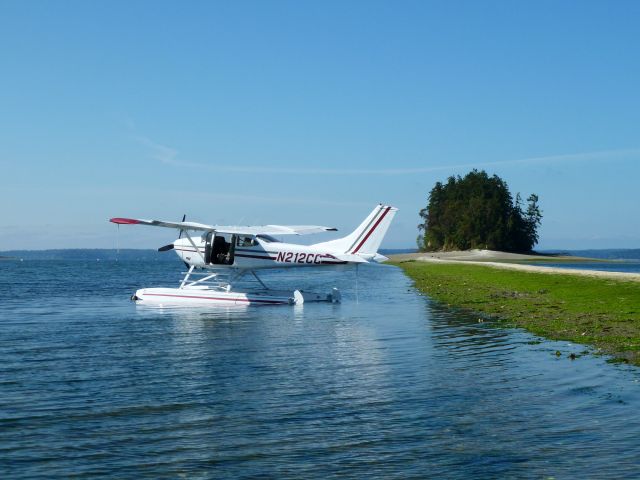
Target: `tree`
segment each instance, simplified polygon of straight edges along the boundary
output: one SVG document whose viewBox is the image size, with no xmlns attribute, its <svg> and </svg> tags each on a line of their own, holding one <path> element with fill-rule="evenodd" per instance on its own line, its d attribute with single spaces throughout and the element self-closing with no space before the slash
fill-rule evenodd
<svg viewBox="0 0 640 480">
<path fill-rule="evenodd" d="M 474 170 L 463 177 L 449 177 L 446 183 L 437 182 L 429 194 L 428 205 L 419 212 L 423 221 L 419 226 L 418 246 L 422 251 L 449 250 L 463 250 L 474 248 L 513 251 L 530 251 L 539 239 L 537 229 L 541 223 L 542 215 L 538 205 L 539 196 L 532 194 L 527 199 L 527 208 L 524 212 L 520 193 L 513 200 L 506 183 L 496 175 L 489 177 L 485 171 Z"/>
</svg>

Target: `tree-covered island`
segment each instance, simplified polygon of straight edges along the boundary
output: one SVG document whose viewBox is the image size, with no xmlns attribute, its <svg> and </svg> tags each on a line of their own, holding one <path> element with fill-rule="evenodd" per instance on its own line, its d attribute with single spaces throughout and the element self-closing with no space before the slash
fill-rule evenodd
<svg viewBox="0 0 640 480">
<path fill-rule="evenodd" d="M 499 324 L 526 328 L 533 333 L 553 339 L 588 344 L 594 347 L 593 352 L 613 355 L 617 359 L 640 366 L 640 275 L 633 273 L 611 273 L 574 269 L 561 272 L 555 269 L 510 263 L 510 268 L 504 268 L 505 257 L 487 262 L 474 261 L 473 257 L 441 258 L 440 254 L 427 255 L 418 253 L 411 258 L 392 257 L 391 262 L 401 267 L 414 281 L 417 288 L 439 303 L 478 314 L 479 321 L 492 320 Z M 419 212 L 423 222 L 419 227 L 418 245 L 422 251 L 484 249 L 523 253 L 529 252 L 538 241 L 538 229 L 542 218 L 536 194 L 529 195 L 525 209 L 519 194 L 513 198 L 505 182 L 496 175 L 489 177 L 486 172 L 474 170 L 463 177 L 450 177 L 445 184 L 438 182 L 430 192 L 427 206 Z M 544 256 L 519 255 L 523 261 L 544 261 Z M 568 357 L 574 359 L 579 356 L 572 352 Z M 559 350 L 554 355 L 563 355 Z"/>
<path fill-rule="evenodd" d="M 418 246 L 421 251 L 456 250 L 466 250 L 475 248 L 513 252 L 530 252 L 538 240 L 538 227 L 541 223 L 542 215 L 538 205 L 538 195 L 532 194 L 528 197 L 525 210 L 519 193 L 513 198 L 505 181 L 496 175 L 490 176 L 483 170 L 479 171 L 475 169 L 463 177 L 450 176 L 446 183 L 437 182 L 429 194 L 428 205 L 419 212 L 423 222 L 419 226 Z"/>
</svg>

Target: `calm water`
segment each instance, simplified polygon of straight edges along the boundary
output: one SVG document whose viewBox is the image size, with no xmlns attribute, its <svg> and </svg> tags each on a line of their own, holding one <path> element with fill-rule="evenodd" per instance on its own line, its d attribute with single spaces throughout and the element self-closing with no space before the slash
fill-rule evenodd
<svg viewBox="0 0 640 480">
<path fill-rule="evenodd" d="M 546 251 L 546 253 L 552 253 L 590 258 L 600 259 L 603 261 L 595 262 L 557 263 L 536 262 L 531 264 L 537 265 L 563 268 L 597 270 L 617 272 L 640 273 L 640 249 L 597 249 L 595 250 Z"/>
<path fill-rule="evenodd" d="M 557 342 L 534 343 L 535 338 L 520 331 L 496 329 L 471 317 L 439 306 L 416 294 L 402 272 L 392 267 L 360 268 L 357 304 L 352 270 L 339 274 L 326 270 L 312 276 L 312 283 L 327 288 L 336 284 L 343 290 L 343 305 L 311 304 L 300 307 L 257 307 L 245 309 L 186 310 L 138 308 L 127 299 L 137 287 L 173 284 L 178 272 L 166 264 L 51 262 L 0 262 L 0 478 L 261 478 L 494 478 L 640 478 L 640 369 L 606 363 L 605 359 L 587 355 L 571 362 L 566 355 L 584 348 Z M 310 279 L 304 272 L 286 274 L 280 283 L 303 284 Z"/>
</svg>

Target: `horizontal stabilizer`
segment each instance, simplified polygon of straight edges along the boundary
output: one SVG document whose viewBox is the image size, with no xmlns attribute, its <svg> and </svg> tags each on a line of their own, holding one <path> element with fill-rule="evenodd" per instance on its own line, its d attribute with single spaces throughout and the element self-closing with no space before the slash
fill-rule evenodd
<svg viewBox="0 0 640 480">
<path fill-rule="evenodd" d="M 343 261 L 353 263 L 369 263 L 369 260 L 360 255 L 354 254 L 332 254 L 332 256 L 341 261 Z"/>
<path fill-rule="evenodd" d="M 373 262 L 380 263 L 388 260 L 388 257 L 380 254 L 359 254 L 331 254 L 336 258 L 342 261 L 346 261 L 352 263 L 369 263 Z"/>
</svg>

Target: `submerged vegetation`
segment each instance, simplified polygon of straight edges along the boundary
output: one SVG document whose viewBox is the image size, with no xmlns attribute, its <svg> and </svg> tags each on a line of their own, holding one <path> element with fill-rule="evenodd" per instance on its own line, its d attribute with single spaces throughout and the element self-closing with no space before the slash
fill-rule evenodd
<svg viewBox="0 0 640 480">
<path fill-rule="evenodd" d="M 506 182 L 496 175 L 489 177 L 485 171 L 474 170 L 463 177 L 451 176 L 445 184 L 438 181 L 430 193 L 428 205 L 419 212 L 424 222 L 418 226 L 421 233 L 418 238 L 418 246 L 421 251 L 485 249 L 515 252 L 529 252 L 538 241 L 537 229 L 541 222 L 542 215 L 538 206 L 538 196 L 533 194 L 528 197 L 526 211 L 519 194 L 513 199 Z"/>
<path fill-rule="evenodd" d="M 640 283 L 570 275 L 537 273 L 496 269 L 489 266 L 408 261 L 397 264 L 415 281 L 416 287 L 437 301 L 493 317 L 509 325 L 525 328 L 535 334 L 557 340 L 568 340 L 576 343 L 593 345 L 604 353 L 611 354 L 625 361 L 640 365 Z"/>
</svg>

